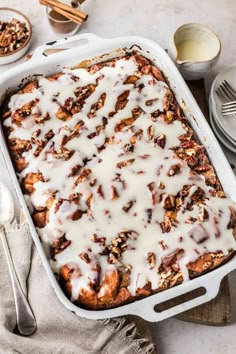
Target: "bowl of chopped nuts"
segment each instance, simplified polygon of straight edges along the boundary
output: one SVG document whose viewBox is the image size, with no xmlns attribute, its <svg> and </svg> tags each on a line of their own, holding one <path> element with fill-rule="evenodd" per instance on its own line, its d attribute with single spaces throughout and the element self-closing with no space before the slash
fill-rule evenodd
<svg viewBox="0 0 236 354">
<path fill-rule="evenodd" d="M 12 9 L 8 8 L 0 8 L 0 65 L 7 64 L 15 61 L 22 57 L 26 52 L 29 48 L 32 36 L 32 28 L 30 22 L 27 17 L 17 10 Z"/>
</svg>

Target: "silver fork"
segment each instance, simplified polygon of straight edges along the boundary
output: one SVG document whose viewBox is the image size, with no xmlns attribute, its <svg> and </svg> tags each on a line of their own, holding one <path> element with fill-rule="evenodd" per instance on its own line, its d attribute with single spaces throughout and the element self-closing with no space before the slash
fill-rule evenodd
<svg viewBox="0 0 236 354">
<path fill-rule="evenodd" d="M 236 114 L 236 99 L 235 101 L 232 101 L 222 104 L 221 110 L 223 116 L 228 115 Z"/>
<path fill-rule="evenodd" d="M 219 85 L 220 86 L 216 89 L 216 93 L 220 99 L 222 101 L 225 103 L 229 103 L 229 101 L 233 101 L 236 100 L 236 92 L 229 83 L 225 80 Z M 230 112 L 227 107 L 227 113 L 231 115 L 236 118 L 236 114 L 234 112 Z M 224 113 L 226 113 L 225 111 L 224 109 Z M 224 115 L 223 112 L 222 112 L 223 116 Z M 220 108 L 223 109 L 223 107 Z M 226 109 L 225 106 L 224 108 Z"/>
</svg>

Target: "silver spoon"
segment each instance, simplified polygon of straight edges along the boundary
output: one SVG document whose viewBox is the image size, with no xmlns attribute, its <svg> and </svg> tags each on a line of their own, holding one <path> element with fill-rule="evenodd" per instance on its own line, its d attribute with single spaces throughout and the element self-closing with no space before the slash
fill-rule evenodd
<svg viewBox="0 0 236 354">
<path fill-rule="evenodd" d="M 7 240 L 5 232 L 4 224 L 10 224 L 14 217 L 14 205 L 12 197 L 9 190 L 0 182 L 0 236 L 7 261 L 12 285 L 15 303 L 16 311 L 17 327 L 19 332 L 23 335 L 27 336 L 33 333 L 36 329 L 36 322 L 31 308 L 22 289 L 14 267 Z"/>
</svg>

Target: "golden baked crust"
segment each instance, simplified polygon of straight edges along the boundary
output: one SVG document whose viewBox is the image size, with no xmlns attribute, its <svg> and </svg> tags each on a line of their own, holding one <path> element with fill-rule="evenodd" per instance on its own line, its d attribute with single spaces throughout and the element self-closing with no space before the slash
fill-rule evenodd
<svg viewBox="0 0 236 354">
<path fill-rule="evenodd" d="M 125 56 L 99 63 L 79 72 L 59 73 L 45 79 L 51 83 L 70 78 L 74 83 L 79 82 L 72 97 L 68 96 L 62 104 L 54 93 L 53 102 L 57 101 L 58 106 L 53 117 L 49 110 L 45 113 L 38 106 L 40 98 L 29 95 L 39 91 L 42 95 L 42 81 L 38 80 L 29 83 L 15 95 L 17 100 L 20 96 L 29 94 L 27 102 L 18 107 L 11 95 L 9 109 L 3 114 L 3 124 L 11 156 L 25 195 L 30 196 L 30 204 L 32 217 L 41 237 L 49 250 L 52 265 L 65 292 L 80 306 L 94 310 L 115 307 L 169 288 L 182 283 L 185 276 L 183 269 L 187 270 L 190 279 L 203 274 L 221 265 L 234 255 L 233 237 L 236 233 L 236 216 L 233 203 L 227 201 L 214 169 L 209 160 L 204 147 L 199 141 L 189 124 L 160 70 L 148 59 L 133 51 Z M 124 261 L 125 255 L 136 248 L 140 238 L 139 230 L 121 228 L 120 232 L 110 236 L 97 234 L 87 235 L 89 247 L 85 249 L 78 249 L 78 262 L 73 260 L 64 263 L 58 258 L 70 250 L 76 240 L 72 237 L 70 232 L 53 235 L 46 230 L 50 223 L 58 229 L 58 223 L 51 219 L 66 206 L 72 208 L 69 217 L 70 222 L 80 225 L 85 218 L 92 223 L 94 199 L 105 200 L 103 187 L 94 176 L 94 168 L 90 161 L 95 158 L 76 150 L 74 141 L 79 141 L 87 128 L 87 142 L 98 138 L 96 158 L 102 155 L 110 146 L 122 144 L 122 134 L 129 134 L 129 142 L 123 145 L 115 167 L 116 173 L 111 186 L 110 205 L 122 199 L 122 193 L 128 189 L 126 180 L 122 178 L 126 169 L 134 166 L 139 157 L 141 167 L 143 160 L 150 158 L 150 154 L 135 155 L 134 152 L 142 142 L 156 148 L 158 158 L 168 160 L 172 154 L 175 162 L 169 165 L 165 178 L 171 189 L 180 176 L 190 172 L 176 193 L 169 193 L 164 181 L 159 179 L 163 165 L 157 167 L 155 179 L 145 186 L 146 190 L 150 197 L 150 208 L 145 210 L 147 217 L 144 227 L 149 228 L 156 216 L 156 206 L 163 211 L 163 218 L 158 224 L 158 238 L 155 249 L 150 248 L 145 255 L 144 264 L 147 268 L 145 282 L 135 279 L 135 289 L 130 283 L 136 268 Z M 38 164 L 34 165 L 32 159 L 43 164 L 41 157 L 46 152 L 51 160 L 63 162 L 60 170 L 79 153 L 84 158 L 71 166 L 65 178 L 73 180 L 73 192 L 64 199 L 56 187 L 46 191 L 47 198 L 39 203 L 38 185 L 45 186 L 49 179 Z M 92 131 L 88 129 L 106 106 L 111 92 L 101 89 L 98 95 L 97 91 L 105 77 L 113 74 L 113 69 L 121 75 L 124 65 L 126 72 L 130 70 L 128 62 L 136 65 L 132 73 L 126 75 L 121 92 L 116 92 L 117 98 L 111 105 L 113 109 L 101 116 L 101 123 L 94 126 Z M 223 250 L 208 245 L 212 236 L 206 226 L 212 220 L 213 220 L 210 230 L 214 230 L 216 243 L 223 238 L 223 231 L 228 234 L 228 243 Z M 131 213 L 137 201 L 131 198 L 122 207 L 122 218 Z M 195 242 L 195 258 L 192 254 L 184 266 L 181 262 L 186 255 L 189 242 Z M 168 235 L 176 236 L 176 230 L 179 230 L 178 246 L 172 249 L 167 241 Z M 84 279 L 84 272 L 90 273 L 83 286 L 79 285 L 77 296 L 73 295 L 73 290 L 80 279 Z M 94 78 L 85 85 L 79 85 L 80 75 L 85 75 L 85 71 Z M 121 114 L 126 111 L 133 93 L 137 104 L 131 108 L 129 117 Z M 141 118 L 150 120 L 145 132 L 137 125 Z M 217 203 L 217 216 L 208 215 L 213 203 Z M 179 135 L 173 136 L 173 145 L 171 145 L 172 136 L 169 127 L 183 132 Z M 112 134 L 107 133 L 107 126 L 119 115 L 113 126 Z M 220 220 L 224 211 L 229 220 L 223 227 Z M 56 134 L 60 134 L 63 128 L 65 133 L 57 147 Z M 186 234 L 191 241 L 182 236 L 182 224 L 189 228 Z M 30 139 L 24 138 L 23 129 L 32 131 Z M 158 281 L 148 278 L 149 271 L 156 274 Z M 148 172 L 140 167 L 135 174 L 140 175 Z M 59 126 L 59 130 L 53 129 L 52 118 Z M 106 132 L 105 138 L 102 143 L 98 139 Z M 197 209 L 197 217 L 193 217 L 191 213 Z M 49 123 L 49 127 L 42 136 L 42 131 Z M 218 205 L 221 197 L 223 212 Z M 86 192 L 79 188 L 86 184 Z M 109 210 L 104 210 L 104 217 L 109 214 Z M 154 98 L 155 89 L 160 96 Z M 82 264 L 90 269 L 84 271 Z M 104 258 L 109 268 L 104 267 Z M 90 100 L 96 93 L 96 100 Z M 145 96 L 145 103 L 139 103 Z M 229 231 L 233 239 L 229 240 Z M 133 218 L 138 215 L 134 211 Z M 74 120 L 73 126 L 69 123 Z"/>
</svg>

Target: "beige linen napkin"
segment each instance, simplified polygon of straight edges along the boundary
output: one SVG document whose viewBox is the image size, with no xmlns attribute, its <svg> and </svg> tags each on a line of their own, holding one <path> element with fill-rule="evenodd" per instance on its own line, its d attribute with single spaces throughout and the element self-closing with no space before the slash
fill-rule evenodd
<svg viewBox="0 0 236 354">
<path fill-rule="evenodd" d="M 35 333 L 29 337 L 24 337 L 16 334 L 15 330 L 16 322 L 15 307 L 11 284 L 8 269 L 1 245 L 0 246 L 0 354 L 76 354 L 80 353 L 84 354 L 89 353 L 116 354 L 152 353 L 154 349 L 153 345 L 147 338 L 143 338 L 138 334 L 137 329 L 134 323 L 127 323 L 126 318 L 119 318 L 111 320 L 99 321 L 88 320 L 77 316 L 65 308 L 59 301 L 50 284 L 37 251 L 32 241 L 27 224 L 22 225 L 19 230 L 15 224 L 7 229 L 7 237 L 16 270 L 24 291 L 27 289 L 29 301 L 35 315 L 37 323 L 37 329 Z"/>
</svg>

